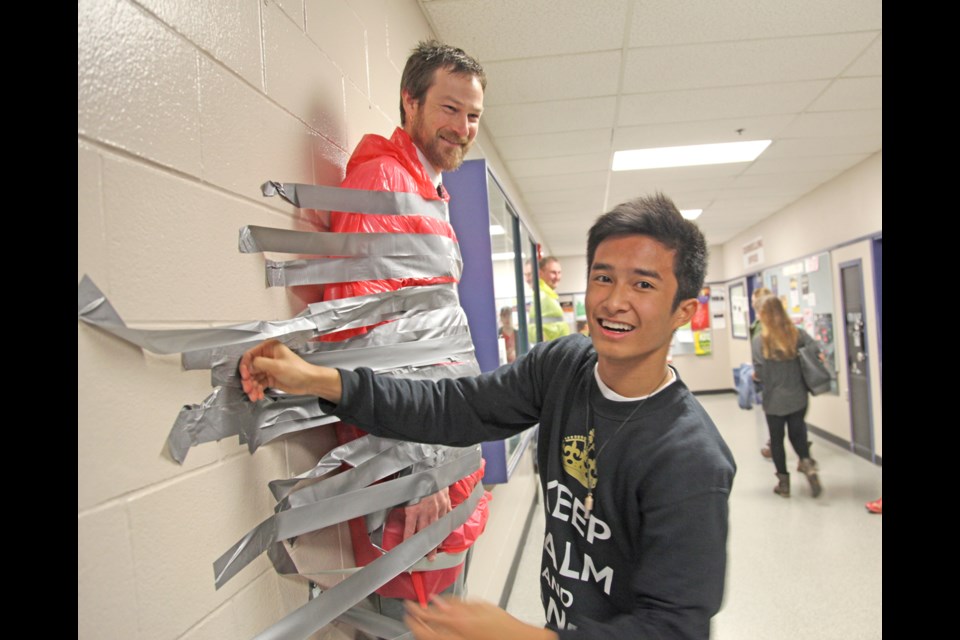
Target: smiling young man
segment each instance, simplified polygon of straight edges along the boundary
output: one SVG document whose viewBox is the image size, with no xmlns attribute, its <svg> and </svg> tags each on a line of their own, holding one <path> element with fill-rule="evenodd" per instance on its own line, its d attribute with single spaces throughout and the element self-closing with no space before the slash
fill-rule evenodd
<svg viewBox="0 0 960 640">
<path fill-rule="evenodd" d="M 597 220 L 589 232 L 587 310 L 592 337 L 576 335 L 541 344 L 511 364 L 483 376 L 430 382 L 380 378 L 367 369 L 349 371 L 310 366 L 278 342 L 268 342 L 244 354 L 240 366 L 244 389 L 252 400 L 263 399 L 266 387 L 321 396 L 329 410 L 385 436 L 456 445 L 506 437 L 539 422 L 538 461 L 547 515 L 541 570 L 541 594 L 547 622 L 545 629 L 524 624 L 490 604 L 443 600 L 428 608 L 409 607 L 407 621 L 418 640 L 446 638 L 709 638 L 711 617 L 720 609 L 725 576 L 728 499 L 735 471 L 733 459 L 714 424 L 666 360 L 673 332 L 693 316 L 706 270 L 706 243 L 696 225 L 683 219 L 672 202 L 660 195 L 624 203 Z"/>
</svg>

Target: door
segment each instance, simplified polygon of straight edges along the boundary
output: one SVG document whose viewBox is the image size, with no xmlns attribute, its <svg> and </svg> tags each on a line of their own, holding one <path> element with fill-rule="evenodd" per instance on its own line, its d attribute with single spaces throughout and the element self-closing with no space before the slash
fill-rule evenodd
<svg viewBox="0 0 960 640">
<path fill-rule="evenodd" d="M 858 455 L 875 463 L 871 408 L 867 342 L 867 320 L 864 303 L 862 269 L 861 261 L 840 264 L 843 312 L 846 340 L 847 383 L 851 425 L 851 448 Z"/>
</svg>

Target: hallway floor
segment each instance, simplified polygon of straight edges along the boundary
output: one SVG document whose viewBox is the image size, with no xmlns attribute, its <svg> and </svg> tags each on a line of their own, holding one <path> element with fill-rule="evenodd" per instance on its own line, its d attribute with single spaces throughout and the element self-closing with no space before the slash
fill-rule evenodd
<svg viewBox="0 0 960 640">
<path fill-rule="evenodd" d="M 771 492 L 776 481 L 773 463 L 759 455 L 767 437 L 762 410 L 744 411 L 738 408 L 735 394 L 699 396 L 729 445 L 739 466 L 730 501 L 730 527 L 726 592 L 722 610 L 713 618 L 713 640 L 791 639 L 849 640 L 882 638 L 882 515 L 868 514 L 863 504 L 882 495 L 882 469 L 811 433 L 812 455 L 818 462 L 824 490 L 819 499 L 812 499 L 805 477 L 795 471 L 798 460 L 787 443 L 787 463 L 792 472 L 792 498 L 784 499 Z M 539 597 L 539 569 L 543 531 L 543 508 L 538 512 L 531 527 L 507 609 L 510 613 L 533 624 L 542 625 L 545 621 Z"/>
</svg>

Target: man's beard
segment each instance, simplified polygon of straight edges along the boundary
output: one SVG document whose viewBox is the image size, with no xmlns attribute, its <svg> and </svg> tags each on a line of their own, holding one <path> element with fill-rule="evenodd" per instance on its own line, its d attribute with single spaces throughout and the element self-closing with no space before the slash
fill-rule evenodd
<svg viewBox="0 0 960 640">
<path fill-rule="evenodd" d="M 432 136 L 422 125 L 422 123 L 418 117 L 413 123 L 412 136 L 413 141 L 434 168 L 439 171 L 451 171 L 457 169 L 462 164 L 465 155 L 473 142 L 459 138 L 454 132 L 447 130 L 441 130 Z M 460 146 L 452 147 L 442 140 L 441 135 L 447 140 L 456 142 Z"/>
</svg>

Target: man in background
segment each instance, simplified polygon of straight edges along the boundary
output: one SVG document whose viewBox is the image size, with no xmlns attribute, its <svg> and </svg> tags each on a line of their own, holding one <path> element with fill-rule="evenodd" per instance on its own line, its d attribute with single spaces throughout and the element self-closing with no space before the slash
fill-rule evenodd
<svg viewBox="0 0 960 640">
<path fill-rule="evenodd" d="M 570 334 L 570 328 L 564 317 L 562 308 L 559 302 L 556 290 L 562 276 L 562 269 L 559 260 L 552 256 L 546 256 L 538 262 L 539 272 L 539 286 L 541 317 L 543 329 L 543 337 L 546 342 Z"/>
</svg>

